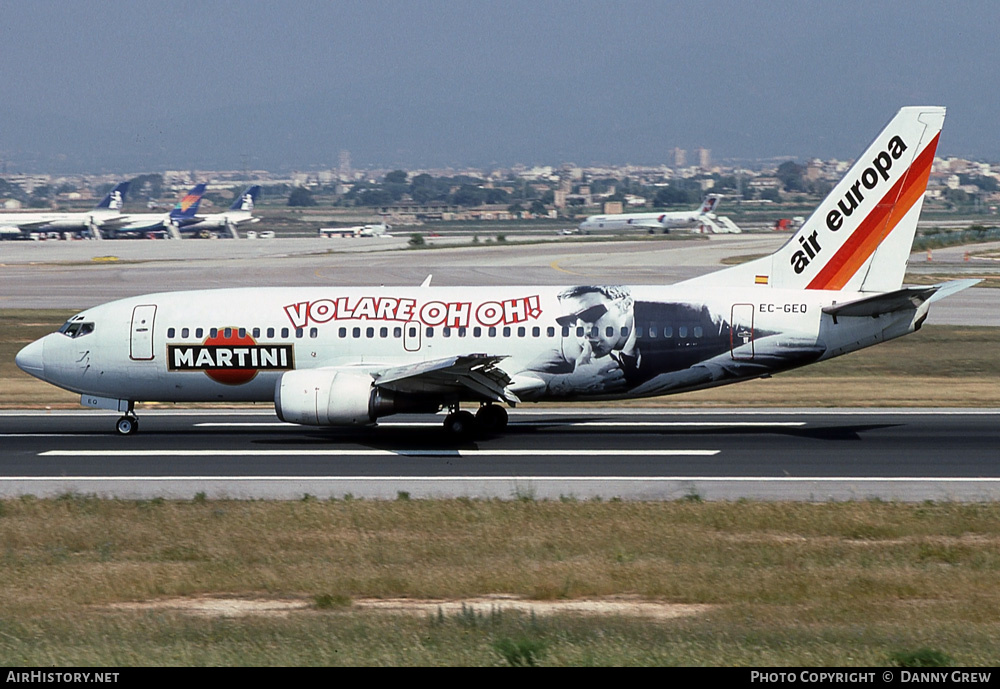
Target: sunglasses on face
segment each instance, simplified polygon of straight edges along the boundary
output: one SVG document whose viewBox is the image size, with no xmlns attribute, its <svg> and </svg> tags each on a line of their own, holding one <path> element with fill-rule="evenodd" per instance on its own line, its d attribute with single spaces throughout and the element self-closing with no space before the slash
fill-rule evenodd
<svg viewBox="0 0 1000 689">
<path fill-rule="evenodd" d="M 598 304 L 587 308 L 575 313 L 557 318 L 557 324 L 565 326 L 572 325 L 577 322 L 591 323 L 595 323 L 608 312 L 608 307 L 602 304 Z"/>
</svg>

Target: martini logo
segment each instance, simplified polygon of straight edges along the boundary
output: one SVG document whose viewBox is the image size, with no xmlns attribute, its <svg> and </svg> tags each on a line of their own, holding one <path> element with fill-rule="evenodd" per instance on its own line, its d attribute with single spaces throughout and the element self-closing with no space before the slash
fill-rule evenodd
<svg viewBox="0 0 1000 689">
<path fill-rule="evenodd" d="M 229 385 L 240 385 L 252 381 L 260 370 L 290 370 L 294 368 L 293 346 L 288 344 L 272 345 L 260 345 L 249 335 L 240 336 L 236 328 L 218 329 L 216 337 L 207 337 L 201 345 L 168 345 L 168 367 L 170 371 L 204 371 L 210 379 Z"/>
</svg>

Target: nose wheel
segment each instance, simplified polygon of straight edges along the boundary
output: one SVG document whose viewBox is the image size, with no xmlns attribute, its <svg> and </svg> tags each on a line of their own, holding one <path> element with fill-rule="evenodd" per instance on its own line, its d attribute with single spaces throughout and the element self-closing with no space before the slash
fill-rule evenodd
<svg viewBox="0 0 1000 689">
<path fill-rule="evenodd" d="M 116 428 L 116 432 L 120 435 L 125 436 L 135 434 L 138 430 L 138 418 L 133 415 L 127 415 L 122 417 L 117 421 Z"/>
</svg>

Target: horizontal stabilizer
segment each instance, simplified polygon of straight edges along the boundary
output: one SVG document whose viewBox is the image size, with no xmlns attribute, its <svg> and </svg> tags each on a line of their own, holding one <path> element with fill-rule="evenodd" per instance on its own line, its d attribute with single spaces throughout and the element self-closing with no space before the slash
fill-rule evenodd
<svg viewBox="0 0 1000 689">
<path fill-rule="evenodd" d="M 509 376 L 495 365 L 506 357 L 481 354 L 448 357 L 384 370 L 375 380 L 375 386 L 395 391 L 417 394 L 470 391 L 485 399 L 517 404 L 520 400 L 512 393 L 506 390 L 510 380 Z"/>
<path fill-rule="evenodd" d="M 823 311 L 836 317 L 874 317 L 884 314 L 917 308 L 925 302 L 933 302 L 977 284 L 981 280 L 967 279 L 948 282 L 926 287 L 906 288 L 853 301 L 824 307 Z"/>
</svg>

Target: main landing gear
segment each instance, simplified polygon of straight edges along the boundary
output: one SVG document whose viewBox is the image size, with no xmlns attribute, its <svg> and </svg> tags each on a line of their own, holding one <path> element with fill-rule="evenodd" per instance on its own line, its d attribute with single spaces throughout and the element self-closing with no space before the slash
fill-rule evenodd
<svg viewBox="0 0 1000 689">
<path fill-rule="evenodd" d="M 502 432 L 508 425 L 508 413 L 503 407 L 488 403 L 481 406 L 475 415 L 468 411 L 460 410 L 457 405 L 452 407 L 444 422 L 445 431 L 453 437 L 463 439 L 478 435 L 490 435 Z"/>
</svg>

